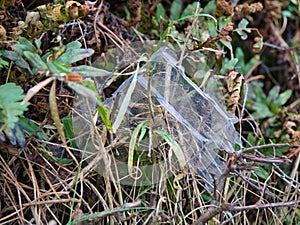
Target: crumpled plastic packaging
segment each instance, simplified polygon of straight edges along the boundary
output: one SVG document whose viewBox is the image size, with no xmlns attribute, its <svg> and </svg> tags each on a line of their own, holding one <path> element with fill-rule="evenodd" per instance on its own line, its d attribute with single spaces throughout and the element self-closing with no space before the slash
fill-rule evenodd
<svg viewBox="0 0 300 225">
<path fill-rule="evenodd" d="M 120 127 L 124 127 L 129 129 L 143 121 L 152 121 L 151 126 L 155 129 L 166 131 L 175 139 L 182 149 L 187 165 L 205 180 L 205 187 L 208 191 L 212 191 L 214 180 L 218 180 L 222 173 L 224 168 L 224 162 L 218 154 L 218 150 L 224 150 L 229 153 L 234 153 L 234 144 L 241 145 L 239 132 L 238 134 L 234 127 L 234 123 L 237 122 L 237 118 L 224 110 L 216 100 L 204 92 L 185 75 L 184 68 L 176 65 L 178 60 L 174 51 L 169 48 L 164 46 L 154 53 L 146 64 L 137 71 L 136 75 L 129 78 L 117 89 L 111 98 L 104 102 L 112 107 L 111 118 L 113 124 L 118 114 L 125 99 L 129 97 L 127 93 L 132 87 L 131 82 L 136 81 L 134 89 L 130 91 L 130 100 L 124 118 Z M 123 128 L 116 131 L 117 136 L 126 135 Z"/>
</svg>

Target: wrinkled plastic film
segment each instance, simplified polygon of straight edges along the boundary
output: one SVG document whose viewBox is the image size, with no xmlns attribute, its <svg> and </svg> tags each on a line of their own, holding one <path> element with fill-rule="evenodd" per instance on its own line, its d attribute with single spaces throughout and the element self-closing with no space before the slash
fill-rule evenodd
<svg viewBox="0 0 300 225">
<path fill-rule="evenodd" d="M 213 180 L 219 178 L 223 172 L 224 165 L 217 153 L 221 149 L 230 153 L 234 152 L 233 143 L 239 143 L 239 135 L 235 130 L 233 124 L 237 120 L 221 108 L 218 102 L 206 94 L 187 77 L 185 76 L 183 68 L 176 66 L 177 61 L 175 52 L 166 47 L 161 47 L 140 70 L 138 74 L 138 82 L 131 96 L 131 102 L 127 110 L 127 114 L 122 125 L 124 127 L 132 126 L 150 117 L 150 110 L 147 106 L 150 100 L 152 105 L 155 117 L 154 124 L 157 129 L 168 131 L 179 144 L 184 152 L 187 163 L 197 174 L 206 180 L 206 189 L 212 190 Z M 130 78 L 113 94 L 113 100 L 112 121 L 117 113 L 126 93 L 131 80 Z M 117 134 L 123 136 L 122 131 L 118 131 Z M 111 100 L 106 101 L 111 103 Z"/>
</svg>

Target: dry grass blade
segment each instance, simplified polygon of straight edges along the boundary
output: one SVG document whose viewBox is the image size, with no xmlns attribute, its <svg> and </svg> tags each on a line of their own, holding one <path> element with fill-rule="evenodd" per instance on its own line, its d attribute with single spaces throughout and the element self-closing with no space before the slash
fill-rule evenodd
<svg viewBox="0 0 300 225">
<path fill-rule="evenodd" d="M 67 143 L 63 127 L 63 125 L 61 122 L 59 115 L 58 108 L 56 100 L 56 80 L 54 80 L 52 86 L 50 90 L 49 99 L 50 108 L 52 116 L 57 128 L 57 130 L 67 151 L 72 158 L 78 167 L 79 164 L 76 158 L 70 150 L 67 144 Z"/>
<path fill-rule="evenodd" d="M 26 96 L 22 102 L 22 104 L 26 103 L 27 102 L 36 94 L 44 87 L 50 83 L 51 82 L 57 79 L 55 77 L 51 77 L 39 83 L 35 86 L 31 88 L 30 89 L 26 95 Z"/>
<path fill-rule="evenodd" d="M 131 81 L 130 85 L 126 94 L 124 100 L 121 105 L 120 108 L 119 112 L 117 115 L 112 127 L 115 133 L 121 124 L 123 120 L 126 113 L 126 111 L 129 105 L 131 98 L 131 96 L 135 88 L 137 81 L 137 74 L 138 76 L 139 67 L 138 67 Z"/>
</svg>

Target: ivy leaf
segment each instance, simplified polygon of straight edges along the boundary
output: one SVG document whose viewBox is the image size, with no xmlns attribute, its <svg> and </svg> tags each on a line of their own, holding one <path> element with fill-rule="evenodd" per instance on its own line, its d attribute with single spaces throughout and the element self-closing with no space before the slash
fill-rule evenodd
<svg viewBox="0 0 300 225">
<path fill-rule="evenodd" d="M 23 112 L 27 110 L 27 107 L 29 103 L 21 104 L 21 102 L 20 101 L 24 99 L 25 95 L 23 95 L 23 91 L 21 87 L 16 85 L 15 83 L 6 83 L 8 84 L 1 85 L 0 88 L 0 122 L 3 122 L 6 126 L 8 128 L 14 128 L 15 123 L 19 121 L 19 116 L 23 114 Z"/>
</svg>

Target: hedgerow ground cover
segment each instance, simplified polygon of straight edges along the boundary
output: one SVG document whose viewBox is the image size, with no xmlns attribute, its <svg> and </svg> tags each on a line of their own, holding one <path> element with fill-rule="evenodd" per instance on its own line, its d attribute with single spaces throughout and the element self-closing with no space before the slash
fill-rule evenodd
<svg viewBox="0 0 300 225">
<path fill-rule="evenodd" d="M 299 151 L 300 73 L 299 28 L 300 8 L 299 1 L 251 1 L 247 0 L 233 1 L 219 0 L 211 1 L 54 1 L 0 0 L 0 224 L 296 224 L 300 223 L 299 196 Z M 200 124 L 206 124 L 208 131 L 200 126 L 195 132 L 215 144 L 202 146 L 195 144 L 192 131 L 183 118 L 174 113 L 175 109 L 165 103 L 167 95 L 176 91 L 183 94 L 169 101 L 181 105 L 182 109 L 175 108 L 183 116 L 199 112 Z M 209 105 L 213 101 L 226 115 L 221 118 L 234 118 L 236 133 L 221 135 L 214 129 L 221 121 Z M 202 104 L 209 113 L 202 116 L 201 112 L 192 111 L 197 87 L 212 99 Z M 153 62 L 153 56 L 163 45 L 170 49 L 164 56 L 172 66 Z M 189 81 L 175 87 L 174 80 L 167 80 L 175 71 L 185 75 Z M 195 163 L 190 162 L 193 155 L 186 152 L 192 149 L 199 155 Z M 140 87 L 142 74 L 148 77 L 148 86 Z M 153 87 L 164 90 L 164 102 Z M 213 154 L 213 162 L 207 161 L 206 152 Z M 138 184 L 140 174 L 148 179 Z M 163 81 L 157 78 L 165 73 Z M 229 151 L 225 142 L 235 151 Z M 187 84 L 193 85 L 194 89 L 188 88 Z M 237 141 L 230 140 L 232 134 Z M 206 151 L 195 151 L 197 147 Z"/>
</svg>

